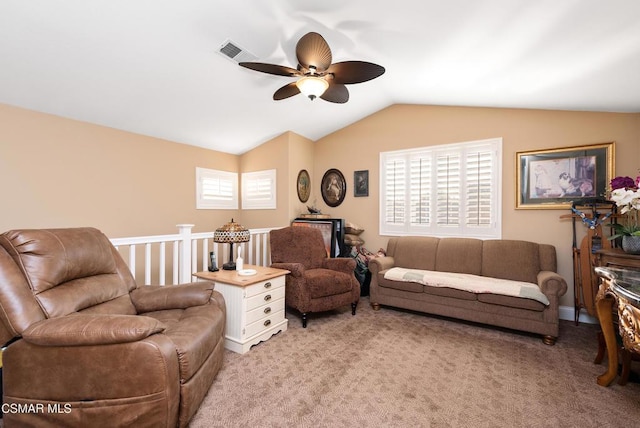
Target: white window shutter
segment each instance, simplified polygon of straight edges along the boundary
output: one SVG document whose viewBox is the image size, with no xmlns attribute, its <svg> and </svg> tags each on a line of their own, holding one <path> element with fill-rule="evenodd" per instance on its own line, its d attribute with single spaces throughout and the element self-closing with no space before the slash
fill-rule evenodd
<svg viewBox="0 0 640 428">
<path fill-rule="evenodd" d="M 492 182 L 494 173 L 493 154 L 490 150 L 479 150 L 468 153 L 466 159 L 466 181 L 467 185 L 466 200 L 466 225 L 470 227 L 489 227 L 492 223 Z"/>
<path fill-rule="evenodd" d="M 438 226 L 457 226 L 460 224 L 461 192 L 461 155 L 458 153 L 441 153 L 436 156 L 436 190 L 437 194 L 436 205 L 436 222 Z"/>
<path fill-rule="evenodd" d="M 276 209 L 277 204 L 276 195 L 276 169 L 262 171 L 252 172 L 242 174 L 242 209 Z"/>
<path fill-rule="evenodd" d="M 238 179 L 237 173 L 201 168 L 196 167 L 196 209 L 238 209 L 237 183 Z"/>
<path fill-rule="evenodd" d="M 428 226 L 431 222 L 431 199 L 432 195 L 431 188 L 432 175 L 431 160 L 430 156 L 423 154 L 419 154 L 411 158 L 410 163 L 409 190 L 410 188 L 410 224 L 417 226 Z"/>
<path fill-rule="evenodd" d="M 407 234 L 441 236 L 471 236 L 481 238 L 501 238 L 501 154 L 502 139 L 495 139 L 380 153 L 380 234 L 385 235 L 400 235 Z"/>
</svg>

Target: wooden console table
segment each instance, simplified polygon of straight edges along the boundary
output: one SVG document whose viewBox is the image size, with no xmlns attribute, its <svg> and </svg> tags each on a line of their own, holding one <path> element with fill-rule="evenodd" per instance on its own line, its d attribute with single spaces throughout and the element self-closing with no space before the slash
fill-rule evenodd
<svg viewBox="0 0 640 428">
<path fill-rule="evenodd" d="M 618 346 L 614 326 L 613 312 L 615 306 L 618 315 L 620 335 L 623 343 L 623 364 L 620 384 L 625 384 L 629 374 L 632 353 L 640 353 L 640 272 L 636 270 L 631 270 L 601 267 L 596 267 L 596 273 L 603 279 L 596 298 L 596 308 L 606 345 L 608 361 L 607 371 L 597 378 L 597 383 L 602 386 L 608 386 L 616 377 L 618 365 Z"/>
<path fill-rule="evenodd" d="M 609 267 L 625 269 L 640 270 L 640 255 L 633 255 L 625 253 L 621 248 L 610 248 L 596 251 L 595 254 L 595 265 L 601 267 Z"/>
</svg>

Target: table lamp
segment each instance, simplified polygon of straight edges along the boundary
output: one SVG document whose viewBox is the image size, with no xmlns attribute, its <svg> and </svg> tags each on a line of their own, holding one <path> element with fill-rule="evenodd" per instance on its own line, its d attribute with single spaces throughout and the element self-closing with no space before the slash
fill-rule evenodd
<svg viewBox="0 0 640 428">
<path fill-rule="evenodd" d="M 236 243 L 248 242 L 250 239 L 250 232 L 245 228 L 231 219 L 231 221 L 227 223 L 222 227 L 217 229 L 214 233 L 213 241 L 219 243 L 230 243 L 230 251 L 229 262 L 222 265 L 223 270 L 236 270 L 236 265 L 233 259 L 233 244 Z"/>
</svg>

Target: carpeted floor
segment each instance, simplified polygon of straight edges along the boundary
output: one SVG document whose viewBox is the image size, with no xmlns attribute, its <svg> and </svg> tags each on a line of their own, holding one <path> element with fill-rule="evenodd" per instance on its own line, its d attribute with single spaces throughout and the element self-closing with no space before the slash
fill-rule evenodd
<svg viewBox="0 0 640 428">
<path fill-rule="evenodd" d="M 241 355 L 226 351 L 224 364 L 201 407 L 191 422 L 191 428 L 208 427 L 554 427 L 632 427 L 640 425 L 640 383 L 633 381 L 624 386 L 599 387 L 594 380 L 605 371 L 605 365 L 594 365 L 597 326 L 562 321 L 559 341 L 555 346 L 548 346 L 537 336 L 387 308 L 374 313 L 366 297 L 361 300 L 356 317 L 350 315 L 350 308 L 311 316 L 307 329 L 302 329 L 297 313 L 288 313 L 289 329 L 254 347 L 247 354 Z M 634 376 L 640 367 L 633 365 Z"/>
</svg>

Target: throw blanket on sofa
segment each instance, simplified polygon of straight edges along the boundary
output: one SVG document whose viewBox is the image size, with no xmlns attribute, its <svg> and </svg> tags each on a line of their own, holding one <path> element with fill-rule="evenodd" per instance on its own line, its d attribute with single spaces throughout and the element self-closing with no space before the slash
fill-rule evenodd
<svg viewBox="0 0 640 428">
<path fill-rule="evenodd" d="M 549 301 L 536 284 L 525 282 L 501 279 L 468 274 L 411 269 L 395 267 L 390 269 L 385 273 L 384 278 L 390 280 L 419 283 L 425 285 L 436 287 L 448 287 L 475 293 L 488 293 L 532 299 L 536 300 L 546 305 L 549 305 Z"/>
</svg>

